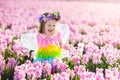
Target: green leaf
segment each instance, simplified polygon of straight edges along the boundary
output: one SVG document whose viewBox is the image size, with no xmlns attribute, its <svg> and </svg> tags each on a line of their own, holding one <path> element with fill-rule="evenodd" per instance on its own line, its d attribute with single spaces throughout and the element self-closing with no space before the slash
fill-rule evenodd
<svg viewBox="0 0 120 80">
<path fill-rule="evenodd" d="M 37 80 L 43 80 L 41 77 Z"/>
<path fill-rule="evenodd" d="M 90 59 L 86 65 L 86 70 L 88 70 L 92 72 L 95 72 L 96 70 L 96 64 L 93 63 L 92 59 Z"/>
<path fill-rule="evenodd" d="M 9 49 L 5 49 L 4 56 L 5 60 L 7 60 L 10 56 L 10 54 L 8 50 Z"/>
<path fill-rule="evenodd" d="M 80 65 L 83 65 L 82 60 L 81 58 L 80 61 Z"/>
<path fill-rule="evenodd" d="M 17 55 L 10 50 L 9 49 L 5 49 L 5 51 L 3 53 L 4 59 L 7 60 L 9 59 L 7 58 L 15 58 L 15 60 Z"/>
<path fill-rule="evenodd" d="M 63 58 L 62 61 L 64 62 L 68 62 L 68 58 Z"/>
<path fill-rule="evenodd" d="M 70 61 L 67 63 L 70 69 L 73 69 L 74 67 L 74 62 L 72 61 Z"/>
<path fill-rule="evenodd" d="M 18 37 L 13 37 L 12 40 L 13 41 L 18 39 Z"/>
<path fill-rule="evenodd" d="M 5 28 L 5 30 L 10 29 L 11 29 L 11 25 L 7 25 Z"/>
<path fill-rule="evenodd" d="M 55 71 L 55 73 L 59 73 L 60 71 L 60 70 L 56 68 Z"/>
<path fill-rule="evenodd" d="M 117 44 L 117 48 L 119 51 L 120 47 L 120 43 L 118 46 Z"/>
<path fill-rule="evenodd" d="M 80 78 L 77 74 L 73 79 L 74 80 L 80 80 Z"/>
<path fill-rule="evenodd" d="M 34 52 L 34 50 L 30 50 L 29 55 L 31 56 L 28 57 L 28 61 L 29 60 L 33 61 L 32 56 L 32 52 Z"/>
<path fill-rule="evenodd" d="M 70 42 L 69 40 L 69 44 L 72 44 L 71 40 Z"/>
<path fill-rule="evenodd" d="M 101 68 L 106 69 L 107 69 L 109 64 L 107 63 L 106 62 L 106 58 L 102 53 L 102 55 L 101 62 L 102 60 L 101 64 Z"/>
<path fill-rule="evenodd" d="M 78 43 L 77 41 L 74 45 L 74 47 L 78 47 Z"/>
<path fill-rule="evenodd" d="M 22 56 L 20 59 L 20 64 L 24 64 L 28 58 L 27 56 Z"/>
<path fill-rule="evenodd" d="M 8 68 L 6 67 L 3 73 L 2 75 L 1 73 L 1 80 L 13 80 L 14 74 L 14 68 Z"/>
<path fill-rule="evenodd" d="M 79 32 L 83 35 L 85 35 L 87 33 L 83 31 Z"/>
<path fill-rule="evenodd" d="M 106 63 L 106 58 L 102 53 L 101 62 L 100 64 L 96 64 L 96 67 L 99 68 L 108 69 L 109 67 L 113 67 L 113 65 Z"/>
<path fill-rule="evenodd" d="M 120 59 L 117 60 L 117 61 L 120 66 Z"/>
<path fill-rule="evenodd" d="M 46 80 L 51 80 L 51 76 L 49 74 L 46 78 Z"/>
</svg>

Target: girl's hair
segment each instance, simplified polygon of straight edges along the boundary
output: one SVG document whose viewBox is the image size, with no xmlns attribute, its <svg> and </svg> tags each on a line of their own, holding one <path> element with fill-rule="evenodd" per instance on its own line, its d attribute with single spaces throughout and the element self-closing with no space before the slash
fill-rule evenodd
<svg viewBox="0 0 120 80">
<path fill-rule="evenodd" d="M 61 14 L 57 13 L 57 17 L 56 18 L 54 14 L 56 13 L 44 13 L 39 19 L 40 23 L 39 30 L 40 33 L 44 33 L 45 31 L 45 25 L 47 21 L 52 19 L 53 20 L 59 21 L 60 19 L 60 15 Z M 43 19 L 44 18 L 48 18 L 45 22 Z M 52 17 L 50 16 L 49 18 L 49 15 L 52 15 Z M 44 16 L 45 17 L 43 17 L 43 16 Z M 41 19 L 41 20 L 40 21 L 40 19 Z"/>
</svg>

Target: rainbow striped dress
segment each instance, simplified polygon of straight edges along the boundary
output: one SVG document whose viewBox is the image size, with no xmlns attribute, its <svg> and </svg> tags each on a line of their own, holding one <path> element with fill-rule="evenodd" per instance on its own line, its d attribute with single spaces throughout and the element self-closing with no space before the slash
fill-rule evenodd
<svg viewBox="0 0 120 80">
<path fill-rule="evenodd" d="M 51 65 L 53 62 L 54 58 L 58 58 L 57 57 L 61 58 L 62 57 L 61 53 L 62 55 L 62 50 L 60 48 L 59 42 L 58 42 L 60 39 L 60 33 L 57 33 L 56 35 L 49 38 L 47 38 L 39 33 L 37 35 L 38 46 L 38 50 L 35 56 L 34 62 L 40 61 L 41 62 L 48 61 Z"/>
</svg>

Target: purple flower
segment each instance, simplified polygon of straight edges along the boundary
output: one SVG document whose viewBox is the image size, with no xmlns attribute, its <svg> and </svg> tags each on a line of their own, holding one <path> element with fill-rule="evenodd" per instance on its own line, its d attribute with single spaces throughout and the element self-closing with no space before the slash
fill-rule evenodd
<svg viewBox="0 0 120 80">
<path fill-rule="evenodd" d="M 14 68 L 15 67 L 17 63 L 15 59 L 13 58 L 9 58 L 8 61 L 7 66 L 10 68 Z"/>
<path fill-rule="evenodd" d="M 49 20 L 53 18 L 53 15 L 49 15 L 45 17 L 48 19 Z"/>
<path fill-rule="evenodd" d="M 39 21 L 42 22 L 44 17 L 42 15 L 40 18 L 39 16 Z"/>
</svg>

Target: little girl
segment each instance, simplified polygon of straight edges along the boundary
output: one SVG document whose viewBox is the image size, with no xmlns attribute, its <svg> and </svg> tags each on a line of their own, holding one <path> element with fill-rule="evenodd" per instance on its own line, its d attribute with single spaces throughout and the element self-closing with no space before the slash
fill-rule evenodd
<svg viewBox="0 0 120 80">
<path fill-rule="evenodd" d="M 60 58 L 67 57 L 68 55 L 68 53 L 66 53 L 64 49 L 65 45 L 65 44 L 68 40 L 69 36 L 70 33 L 69 28 L 67 25 L 63 24 L 60 23 L 60 16 L 59 12 L 56 12 L 52 13 L 45 13 L 39 17 L 40 26 L 39 29 L 39 33 L 29 33 L 23 34 L 21 35 L 21 39 L 20 39 L 22 44 L 23 44 L 24 47 L 30 50 L 34 50 L 36 52 L 35 56 L 34 61 L 35 62 L 39 61 L 42 62 L 48 61 L 50 64 L 54 64 L 53 63 L 54 58 Z M 67 54 L 67 56 L 65 55 Z"/>
</svg>

